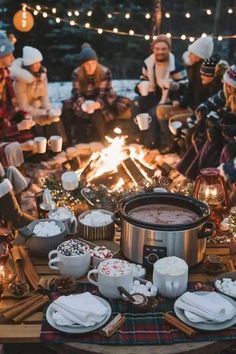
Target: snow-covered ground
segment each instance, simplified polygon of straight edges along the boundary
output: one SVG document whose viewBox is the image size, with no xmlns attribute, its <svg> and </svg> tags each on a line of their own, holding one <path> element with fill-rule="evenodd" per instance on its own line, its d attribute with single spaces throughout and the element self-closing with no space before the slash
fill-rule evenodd
<svg viewBox="0 0 236 354">
<path fill-rule="evenodd" d="M 52 83 L 49 83 L 49 95 L 50 101 L 54 107 L 55 106 L 61 107 L 61 101 L 65 99 L 70 97 L 71 93 L 71 89 L 72 85 L 71 82 L 56 82 Z M 137 80 L 113 80 L 113 87 L 115 91 L 116 91 L 118 95 L 126 96 L 132 99 L 133 99 L 135 95 L 134 88 L 137 82 Z"/>
</svg>

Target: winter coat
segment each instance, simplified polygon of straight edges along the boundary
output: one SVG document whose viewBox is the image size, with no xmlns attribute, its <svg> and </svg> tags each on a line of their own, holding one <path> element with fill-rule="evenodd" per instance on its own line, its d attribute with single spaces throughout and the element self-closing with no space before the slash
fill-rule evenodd
<svg viewBox="0 0 236 354">
<path fill-rule="evenodd" d="M 157 99 L 157 104 L 160 100 L 162 95 L 162 88 L 157 84 L 156 71 L 156 62 L 155 55 L 151 54 L 148 58 L 145 59 L 143 64 L 142 71 L 140 78 L 143 82 L 143 80 L 151 81 L 149 92 L 156 93 Z M 187 73 L 184 67 L 171 52 L 169 55 L 169 67 L 166 71 L 170 73 L 168 79 L 172 79 L 174 81 L 179 84 L 180 88 L 178 93 L 181 94 L 185 88 L 188 83 Z M 171 98 L 176 99 L 177 97 L 175 92 L 175 96 Z"/>
<path fill-rule="evenodd" d="M 104 73 L 104 76 L 100 83 L 98 87 L 97 86 L 94 77 L 92 76 L 88 79 L 88 83 L 86 92 L 82 92 L 78 76 L 79 67 L 74 70 L 72 74 L 72 95 L 71 99 L 66 101 L 66 107 L 68 108 L 71 106 L 76 116 L 83 117 L 83 112 L 80 106 L 87 100 L 94 100 L 100 103 L 101 107 L 100 110 L 106 122 L 107 121 L 111 121 L 118 115 L 127 109 L 130 105 L 130 101 L 128 98 L 119 96 L 118 97 L 112 87 L 112 74 L 110 70 L 106 67 L 102 65 L 102 69 Z"/>
<path fill-rule="evenodd" d="M 33 74 L 23 67 L 23 61 L 21 58 L 17 58 L 12 64 L 10 68 L 10 75 L 13 81 L 13 86 L 15 91 L 16 97 L 19 103 L 21 109 L 27 112 L 33 116 L 47 115 L 47 110 L 50 109 L 50 104 L 48 96 L 48 85 L 47 74 L 46 69 L 42 67 L 40 71 L 37 75 L 33 75 Z"/>
</svg>

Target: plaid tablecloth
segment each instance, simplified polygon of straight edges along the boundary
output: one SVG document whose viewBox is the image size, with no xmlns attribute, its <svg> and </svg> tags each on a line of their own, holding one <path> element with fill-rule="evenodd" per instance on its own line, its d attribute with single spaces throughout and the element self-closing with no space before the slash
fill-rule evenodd
<svg viewBox="0 0 236 354">
<path fill-rule="evenodd" d="M 44 313 L 41 331 L 41 341 L 45 343 L 54 343 L 77 342 L 94 344 L 121 345 L 154 345 L 152 344 L 167 345 L 176 343 L 191 342 L 211 341 L 222 340 L 236 340 L 236 325 L 226 330 L 216 331 L 198 331 L 195 336 L 189 337 L 177 329 L 174 328 L 163 319 L 163 315 L 167 312 L 173 314 L 173 307 L 175 300 L 168 299 L 159 302 L 157 306 L 140 309 L 125 301 L 117 300 L 113 300 L 109 301 L 112 308 L 112 318 L 119 313 L 124 313 L 126 317 L 125 323 L 109 338 L 103 336 L 99 334 L 99 330 L 86 334 L 69 334 L 58 331 L 49 325 L 47 321 Z M 95 289 L 91 284 L 81 284 L 79 291 L 94 291 Z"/>
</svg>

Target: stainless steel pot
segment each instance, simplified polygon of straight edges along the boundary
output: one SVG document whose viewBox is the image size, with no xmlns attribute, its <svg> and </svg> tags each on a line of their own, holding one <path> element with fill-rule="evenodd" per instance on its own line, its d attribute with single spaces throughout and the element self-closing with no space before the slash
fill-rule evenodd
<svg viewBox="0 0 236 354">
<path fill-rule="evenodd" d="M 132 261 L 142 264 L 148 268 L 160 258 L 167 256 L 176 256 L 185 260 L 190 267 L 202 261 L 205 253 L 206 243 L 206 237 L 212 233 L 212 224 L 207 221 L 210 214 L 210 209 L 206 204 L 193 198 L 171 193 L 146 193 L 122 199 L 118 202 L 117 210 L 113 215 L 114 222 L 121 227 L 121 250 L 125 257 Z M 167 204 L 181 207 L 194 212 L 200 217 L 197 220 L 187 224 L 154 224 L 145 222 L 145 220 L 138 220 L 133 218 L 129 215 L 130 211 L 137 207 L 152 204 Z"/>
</svg>

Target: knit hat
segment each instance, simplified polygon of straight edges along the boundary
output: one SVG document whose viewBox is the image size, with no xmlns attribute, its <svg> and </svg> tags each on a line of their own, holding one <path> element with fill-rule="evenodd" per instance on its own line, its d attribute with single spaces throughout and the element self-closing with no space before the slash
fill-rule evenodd
<svg viewBox="0 0 236 354">
<path fill-rule="evenodd" d="M 217 55 L 214 55 L 210 57 L 206 59 L 205 59 L 201 66 L 200 71 L 201 74 L 208 77 L 214 77 L 215 75 L 215 70 L 216 66 L 220 59 L 221 58 Z"/>
<path fill-rule="evenodd" d="M 23 65 L 25 66 L 29 66 L 35 63 L 41 62 L 43 59 L 43 57 L 41 53 L 38 49 L 28 46 L 24 46 L 26 47 L 23 47 Z"/>
<path fill-rule="evenodd" d="M 13 45 L 5 35 L 1 32 L 0 33 L 0 58 L 8 55 L 14 51 L 14 47 Z"/>
<path fill-rule="evenodd" d="M 209 36 L 205 36 L 207 37 L 201 37 L 199 38 L 188 47 L 188 51 L 197 56 L 203 59 L 207 59 L 208 58 L 212 55 L 213 49 L 213 38 Z"/>
<path fill-rule="evenodd" d="M 166 43 L 170 51 L 171 49 L 171 39 L 164 34 L 159 34 L 161 35 L 158 35 L 152 43 L 152 49 L 156 43 L 162 42 Z"/>
<path fill-rule="evenodd" d="M 235 88 L 236 88 L 236 65 L 232 65 L 225 73 L 223 77 L 223 81 L 229 85 Z"/>
<path fill-rule="evenodd" d="M 90 60 L 98 60 L 96 53 L 88 43 L 84 43 L 81 47 L 81 51 L 79 55 L 79 65 L 81 65 L 86 62 Z"/>
</svg>

